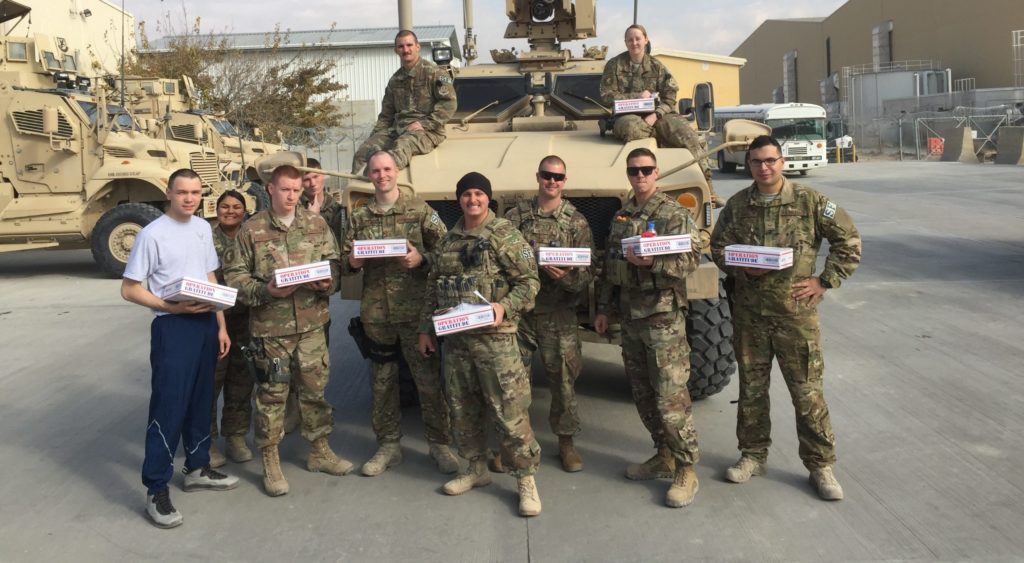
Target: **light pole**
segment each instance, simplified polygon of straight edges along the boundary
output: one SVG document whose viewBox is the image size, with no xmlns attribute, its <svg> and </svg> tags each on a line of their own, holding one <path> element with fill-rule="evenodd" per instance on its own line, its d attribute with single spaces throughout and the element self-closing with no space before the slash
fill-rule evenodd
<svg viewBox="0 0 1024 563">
<path fill-rule="evenodd" d="M 121 105 L 122 109 L 126 109 L 125 102 L 125 95 L 126 91 L 125 80 L 125 27 L 126 23 L 125 6 L 125 0 L 122 0 L 121 4 L 122 12 L 122 29 L 121 60 L 120 69 L 121 73 L 120 96 Z"/>
</svg>

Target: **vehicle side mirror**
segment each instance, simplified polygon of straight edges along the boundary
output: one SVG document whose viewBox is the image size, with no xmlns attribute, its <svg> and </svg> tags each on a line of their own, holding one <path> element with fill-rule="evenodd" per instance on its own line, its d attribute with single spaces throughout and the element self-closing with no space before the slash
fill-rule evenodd
<svg viewBox="0 0 1024 563">
<path fill-rule="evenodd" d="M 714 109 L 715 105 L 713 87 L 710 82 L 696 84 L 694 88 L 693 99 L 693 111 L 694 111 L 698 129 L 702 132 L 710 131 L 713 126 L 714 120 Z"/>
</svg>

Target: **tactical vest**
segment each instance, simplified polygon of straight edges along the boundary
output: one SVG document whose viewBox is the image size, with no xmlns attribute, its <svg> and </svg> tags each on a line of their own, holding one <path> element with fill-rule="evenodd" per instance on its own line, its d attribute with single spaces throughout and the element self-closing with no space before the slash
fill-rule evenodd
<svg viewBox="0 0 1024 563">
<path fill-rule="evenodd" d="M 478 235 L 449 232 L 441 244 L 436 257 L 436 263 L 432 266 L 439 272 L 435 282 L 439 308 L 455 307 L 461 303 L 482 304 L 480 297 L 473 292 L 478 292 L 490 303 L 498 302 L 509 293 L 508 283 L 502 275 L 493 244 L 495 236 L 495 222 L 491 221 Z"/>
<path fill-rule="evenodd" d="M 544 220 L 549 218 L 539 216 L 531 200 L 521 200 L 517 205 L 520 221 L 516 226 L 536 253 L 538 247 L 571 247 L 571 222 L 575 209 L 570 203 L 561 206 L 559 211 L 553 216 L 554 221 Z"/>
<path fill-rule="evenodd" d="M 628 262 L 622 250 L 621 243 L 622 239 L 638 235 L 646 231 L 648 223 L 653 221 L 657 233 L 666 235 L 667 224 L 672 212 L 671 208 L 665 209 L 666 205 L 671 205 L 671 200 L 665 199 L 647 213 L 646 206 L 628 216 L 623 210 L 615 214 L 611 225 L 606 251 L 607 255 L 605 277 L 608 283 L 626 288 L 637 288 L 643 291 L 674 288 L 676 281 L 651 272 L 651 268 L 638 268 Z"/>
</svg>

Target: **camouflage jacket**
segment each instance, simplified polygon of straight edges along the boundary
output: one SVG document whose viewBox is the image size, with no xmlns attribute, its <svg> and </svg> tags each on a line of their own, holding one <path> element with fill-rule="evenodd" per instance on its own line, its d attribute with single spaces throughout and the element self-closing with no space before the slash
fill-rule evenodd
<svg viewBox="0 0 1024 563">
<path fill-rule="evenodd" d="M 330 318 L 328 303 L 330 294 L 338 289 L 338 247 L 333 235 L 324 220 L 318 215 L 297 207 L 292 225 L 287 226 L 267 211 L 259 212 L 243 224 L 236 238 L 236 244 L 228 253 L 224 267 L 224 275 L 228 285 L 237 288 L 239 301 L 250 307 L 250 330 L 253 337 L 269 337 L 299 334 L 322 327 Z M 317 292 L 302 286 L 286 298 L 274 298 L 268 293 L 267 282 L 273 279 L 275 269 L 327 260 L 332 263 L 332 284 L 326 291 Z"/>
<path fill-rule="evenodd" d="M 523 200 L 506 212 L 505 218 L 518 228 L 535 252 L 539 247 L 550 246 L 573 248 L 593 248 L 590 228 L 585 218 L 568 200 L 564 200 L 558 208 L 548 214 L 537 209 L 537 201 L 536 197 L 531 200 Z M 585 294 L 593 275 L 593 262 L 589 268 L 579 267 L 567 268 L 568 274 L 560 280 L 555 280 L 542 272 L 539 275 L 541 285 L 535 301 L 534 312 L 545 313 L 560 309 L 574 309 L 578 303 L 581 293 Z"/>
<path fill-rule="evenodd" d="M 597 306 L 598 313 L 610 314 L 616 301 L 623 318 L 634 319 L 645 318 L 657 313 L 687 309 L 686 277 L 698 267 L 700 252 L 700 237 L 695 223 L 689 211 L 661 192 L 656 192 L 642 207 L 638 207 L 635 198 L 631 198 L 623 209 L 616 213 L 611 224 L 605 254 L 605 263 L 601 275 Z M 621 247 L 621 239 L 643 233 L 652 220 L 658 235 L 689 234 L 694 248 L 689 252 L 655 256 L 650 267 L 636 267 L 627 261 Z"/>
<path fill-rule="evenodd" d="M 836 288 L 855 271 L 860 262 L 862 246 L 860 236 L 849 215 L 824 195 L 810 188 L 785 180 L 779 196 L 770 202 L 761 201 L 756 183 L 732 196 L 720 214 L 711 239 L 712 256 L 717 265 L 736 280 L 732 296 L 734 315 L 752 314 L 770 316 L 785 316 L 813 314 L 817 308 L 793 299 L 791 284 L 814 275 L 817 255 L 824 237 L 830 242 L 829 253 L 820 277 Z M 741 268 L 725 266 L 724 248 L 733 244 L 786 247 L 794 250 L 794 263 L 791 268 L 770 272 L 760 277 L 747 276 Z"/>
<path fill-rule="evenodd" d="M 640 98 L 642 92 L 646 90 L 658 95 L 658 101 L 655 112 L 659 117 L 677 112 L 676 103 L 679 88 L 675 80 L 665 65 L 653 57 L 645 54 L 638 69 L 634 71 L 628 52 L 624 52 L 608 61 L 605 66 L 599 90 L 602 102 L 610 107 L 617 100 Z"/>
<path fill-rule="evenodd" d="M 515 333 L 522 313 L 531 310 L 540 285 L 536 263 L 532 249 L 512 223 L 488 211 L 488 216 L 480 227 L 467 232 L 462 217 L 440 242 L 437 249 L 430 258 L 431 266 L 425 293 L 419 332 L 428 333 L 433 331 L 432 317 L 437 310 L 455 306 L 461 303 L 481 304 L 474 291 L 481 293 L 487 301 L 500 303 L 505 308 L 505 320 L 496 327 L 474 328 L 473 333 Z"/>
<path fill-rule="evenodd" d="M 224 264 L 228 253 L 235 246 L 235 239 L 227 235 L 218 225 L 212 229 L 213 235 L 213 241 L 221 266 L 214 272 L 219 284 L 226 285 L 223 273 Z M 248 307 L 236 301 L 236 305 L 224 311 L 225 317 L 233 317 L 237 316 L 248 315 Z"/>
<path fill-rule="evenodd" d="M 422 307 L 430 256 L 448 231 L 438 214 L 424 202 L 415 197 L 409 190 L 403 188 L 393 207 L 385 211 L 379 208 L 374 198 L 367 205 L 354 210 L 341 245 L 341 271 L 343 275 L 355 275 L 358 271 L 351 268 L 348 259 L 352 252 L 354 240 L 406 239 L 424 256 L 424 263 L 420 268 L 406 269 L 397 258 L 375 258 L 364 261 L 360 313 L 363 322 L 386 322 L 393 323 L 418 321 Z"/>
<path fill-rule="evenodd" d="M 320 215 L 325 220 L 338 242 L 341 242 L 343 227 L 343 218 L 344 208 L 334 196 L 325 189 L 324 194 L 324 200 L 320 210 Z M 310 202 L 304 194 L 300 198 L 300 203 L 302 207 L 308 209 Z"/>
<path fill-rule="evenodd" d="M 441 139 L 445 137 L 445 123 L 453 116 L 457 106 L 456 94 L 451 77 L 446 71 L 429 61 L 422 59 L 410 69 L 399 68 L 389 80 L 382 102 L 382 108 L 375 125 L 370 135 L 386 132 L 400 133 L 413 122 L 420 122 L 424 129 L 435 137 Z"/>
</svg>

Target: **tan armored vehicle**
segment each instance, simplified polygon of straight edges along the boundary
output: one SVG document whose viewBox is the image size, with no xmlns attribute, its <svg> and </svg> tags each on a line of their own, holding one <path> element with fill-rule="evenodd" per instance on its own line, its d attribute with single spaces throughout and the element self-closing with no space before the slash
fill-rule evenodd
<svg viewBox="0 0 1024 563">
<path fill-rule="evenodd" d="M 137 232 L 162 213 L 168 176 L 179 168 L 190 167 L 200 175 L 206 190 L 201 210 L 204 217 L 215 216 L 215 197 L 230 184 L 221 181 L 217 155 L 212 149 L 149 136 L 129 112 L 107 103 L 102 89 L 94 96 L 90 79 L 77 74 L 78 62 L 72 54 L 64 53 L 48 36 L 37 34 L 33 37 L 0 37 L 0 107 L 3 123 L 0 129 L 0 252 L 47 248 L 90 248 L 101 269 L 113 276 L 121 276 Z"/>
<path fill-rule="evenodd" d="M 563 193 L 588 220 L 598 252 L 602 255 L 613 216 L 629 196 L 630 187 L 625 175 L 625 156 L 636 147 L 656 149 L 660 169 L 659 188 L 693 213 L 705 240 L 709 240 L 713 224 L 714 197 L 694 157 L 687 149 L 657 148 L 654 138 L 624 143 L 602 134 L 602 123 L 611 112 L 600 104 L 599 85 L 605 63 L 602 49 L 587 49 L 587 56 L 574 56 L 560 47 L 562 42 L 596 36 L 594 0 L 506 0 L 510 21 L 504 37 L 529 39 L 529 52 L 491 52 L 499 62 L 452 69 L 458 97 L 458 111 L 446 127 L 447 139 L 430 154 L 414 157 L 398 179 L 434 208 L 450 228 L 462 214 L 453 187 L 467 171 L 476 170 L 491 179 L 493 191 L 492 206 L 500 216 L 521 198 L 533 198 L 537 190 L 534 173 L 541 158 L 552 153 L 565 159 L 570 179 Z M 688 280 L 690 303 L 687 331 L 692 349 L 690 391 L 694 398 L 706 397 L 724 388 L 736 366 L 731 341 L 731 319 L 716 267 L 708 258 Z M 701 84 L 694 93 L 698 124 L 706 131 L 712 124 L 713 108 L 710 84 Z M 373 195 L 373 186 L 364 180 L 352 179 L 342 197 L 347 210 L 366 204 Z M 747 121 L 751 128 L 739 133 L 738 123 L 724 134 L 730 142 L 721 147 L 735 150 L 767 130 Z M 579 310 L 580 325 L 586 329 L 585 339 L 595 342 L 609 342 L 592 331 L 594 296 Z M 283 153 L 258 163 L 262 173 L 297 153 Z M 343 286 L 342 298 L 359 300 L 360 286 L 351 284 Z"/>
</svg>

